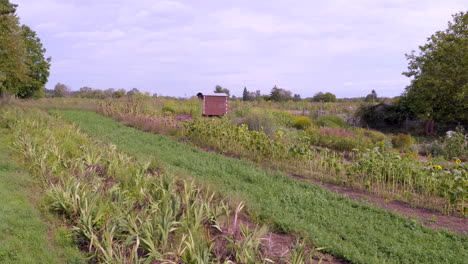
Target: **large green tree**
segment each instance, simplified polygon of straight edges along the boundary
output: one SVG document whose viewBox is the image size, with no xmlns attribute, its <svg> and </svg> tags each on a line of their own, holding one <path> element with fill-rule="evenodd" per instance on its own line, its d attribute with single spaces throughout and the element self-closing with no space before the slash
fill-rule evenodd
<svg viewBox="0 0 468 264">
<path fill-rule="evenodd" d="M 49 74 L 50 62 L 51 59 L 44 56 L 45 50 L 35 32 L 25 25 L 20 26 L 19 20 L 16 14 L 17 5 L 12 4 L 7 0 L 0 0 L 0 95 L 6 92 L 17 96 L 23 98 L 34 96 L 41 96 L 42 89 L 47 82 Z"/>
<path fill-rule="evenodd" d="M 401 103 L 420 118 L 427 120 L 430 127 L 429 132 L 433 132 L 434 121 L 446 123 L 468 123 L 468 12 L 461 12 L 453 15 L 453 21 L 449 22 L 446 30 L 437 32 L 427 39 L 427 43 L 419 48 L 419 52 L 417 55 L 414 51 L 406 56 L 409 62 L 408 71 L 403 73 L 405 76 L 412 78 L 411 83 L 407 88 L 401 99 Z"/>
<path fill-rule="evenodd" d="M 22 36 L 18 17 L 15 14 L 17 5 L 12 4 L 7 0 L 0 0 L 0 95 L 6 92 L 13 94 L 17 94 L 19 87 L 21 83 L 27 82 L 28 78 L 28 68 L 25 62 L 26 60 L 26 53 L 25 44 Z"/>
<path fill-rule="evenodd" d="M 21 28 L 22 30 L 23 42 L 24 40 L 26 51 L 26 64 L 28 67 L 28 75 L 29 79 L 20 86 L 17 95 L 23 98 L 34 96 L 40 96 L 40 93 L 47 82 L 48 81 L 50 65 L 51 57 L 46 58 L 44 55 L 46 51 L 41 42 L 34 31 L 24 24 Z"/>
</svg>

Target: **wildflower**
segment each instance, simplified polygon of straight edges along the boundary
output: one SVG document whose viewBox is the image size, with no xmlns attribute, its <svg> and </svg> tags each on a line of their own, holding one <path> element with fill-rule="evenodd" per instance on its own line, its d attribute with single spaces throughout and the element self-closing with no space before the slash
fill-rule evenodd
<svg viewBox="0 0 468 264">
<path fill-rule="evenodd" d="M 437 165 L 433 165 L 433 168 L 440 170 L 443 168 L 441 166 L 436 164 Z"/>
<path fill-rule="evenodd" d="M 460 165 L 461 161 L 460 159 L 456 159 L 455 161 L 458 165 L 459 163 Z"/>
<path fill-rule="evenodd" d="M 426 161 L 426 166 L 431 166 L 432 164 L 429 160 L 427 163 Z"/>
</svg>

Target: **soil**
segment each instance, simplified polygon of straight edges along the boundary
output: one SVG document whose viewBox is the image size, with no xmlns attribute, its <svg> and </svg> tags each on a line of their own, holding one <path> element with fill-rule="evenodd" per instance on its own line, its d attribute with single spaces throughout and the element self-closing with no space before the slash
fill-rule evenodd
<svg viewBox="0 0 468 264">
<path fill-rule="evenodd" d="M 213 241 L 216 241 L 214 248 L 215 255 L 224 259 L 233 257 L 227 247 L 229 243 L 226 239 L 227 236 L 237 242 L 241 242 L 243 238 L 241 234 L 241 226 L 248 227 L 251 233 L 254 230 L 259 230 L 260 226 L 249 220 L 249 217 L 242 213 L 237 216 L 232 215 L 228 226 L 226 220 L 222 225 L 222 233 L 217 229 L 212 230 Z M 274 263 L 287 263 L 288 258 L 300 239 L 296 236 L 292 234 L 282 234 L 268 231 L 260 238 L 261 244 L 260 248 L 264 257 L 274 261 Z M 345 260 L 340 259 L 331 255 L 318 252 L 313 252 L 313 263 L 316 263 L 320 261 L 324 264 L 339 264 L 350 263 Z M 308 255 L 314 248 L 306 247 L 305 251 Z"/>
<path fill-rule="evenodd" d="M 345 196 L 350 199 L 369 204 L 369 205 L 379 207 L 384 209 L 419 221 L 425 226 L 435 230 L 439 230 L 443 229 L 462 235 L 468 235 L 468 218 L 447 215 L 434 211 L 428 209 L 415 207 L 405 202 L 393 200 L 388 200 L 384 198 L 374 195 L 362 190 L 358 190 L 318 180 L 303 177 L 302 175 L 289 175 L 300 180 L 323 186 L 327 189 L 334 192 Z"/>
</svg>

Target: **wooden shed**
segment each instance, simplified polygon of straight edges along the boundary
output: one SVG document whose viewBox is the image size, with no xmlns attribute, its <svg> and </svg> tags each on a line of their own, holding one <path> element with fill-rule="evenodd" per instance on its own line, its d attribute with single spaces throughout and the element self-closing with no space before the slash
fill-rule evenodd
<svg viewBox="0 0 468 264">
<path fill-rule="evenodd" d="M 227 114 L 228 108 L 228 95 L 223 93 L 217 93 L 219 94 L 207 95 L 203 95 L 203 115 L 206 116 L 222 116 L 226 114 Z"/>
</svg>

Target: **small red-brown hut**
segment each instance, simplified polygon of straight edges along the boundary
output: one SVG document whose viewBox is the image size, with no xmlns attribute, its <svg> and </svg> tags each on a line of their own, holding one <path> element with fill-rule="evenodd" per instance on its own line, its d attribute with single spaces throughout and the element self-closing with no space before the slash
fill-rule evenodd
<svg viewBox="0 0 468 264">
<path fill-rule="evenodd" d="M 208 95 L 203 95 L 203 115 L 206 116 L 222 116 L 226 114 L 227 114 L 228 108 L 228 95 L 223 93 L 216 93 L 218 94 Z"/>
</svg>

